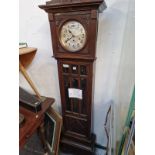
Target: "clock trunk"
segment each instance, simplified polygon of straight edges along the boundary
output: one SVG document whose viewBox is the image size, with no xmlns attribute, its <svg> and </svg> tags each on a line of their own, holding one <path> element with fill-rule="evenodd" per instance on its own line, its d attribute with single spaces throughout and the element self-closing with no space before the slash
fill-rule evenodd
<svg viewBox="0 0 155 155">
<path fill-rule="evenodd" d="M 72 60 L 68 59 L 58 59 L 58 64 L 59 80 L 61 96 L 62 111 L 63 117 L 63 131 L 61 139 L 61 145 L 64 150 L 64 148 L 68 151 L 72 149 L 73 149 L 73 145 L 75 147 L 74 152 L 76 149 L 76 153 L 80 149 L 81 149 L 83 154 L 84 152 L 83 148 L 84 146 L 86 150 L 85 154 L 93 154 L 94 150 L 95 136 L 96 135 L 92 134 L 92 130 L 91 126 L 92 126 L 91 120 L 92 112 L 92 102 L 93 92 L 92 94 L 93 86 L 93 61 L 89 61 L 73 59 Z"/>
</svg>

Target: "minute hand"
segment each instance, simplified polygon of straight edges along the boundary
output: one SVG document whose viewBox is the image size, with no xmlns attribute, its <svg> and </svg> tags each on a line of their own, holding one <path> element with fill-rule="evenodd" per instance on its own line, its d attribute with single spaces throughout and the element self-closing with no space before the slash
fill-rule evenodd
<svg viewBox="0 0 155 155">
<path fill-rule="evenodd" d="M 72 33 L 73 32 L 69 30 L 69 34 L 70 32 L 72 36 L 74 37 L 76 36 Z"/>
</svg>

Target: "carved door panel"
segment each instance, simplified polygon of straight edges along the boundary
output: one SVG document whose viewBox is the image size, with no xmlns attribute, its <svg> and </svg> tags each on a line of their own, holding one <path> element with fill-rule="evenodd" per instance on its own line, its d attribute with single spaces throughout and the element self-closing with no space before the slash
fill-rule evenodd
<svg viewBox="0 0 155 155">
<path fill-rule="evenodd" d="M 88 94 L 88 90 L 93 86 L 89 85 L 89 81 L 91 76 L 89 71 L 92 64 L 93 63 L 79 62 L 63 61 L 59 61 L 58 65 L 59 67 L 59 71 L 60 85 L 62 88 L 61 95 L 62 103 L 64 108 L 63 109 L 64 122 L 65 130 L 86 136 L 88 136 L 88 131 L 90 127 L 89 124 L 91 124 L 89 121 L 89 117 L 91 117 L 89 114 L 90 103 L 89 103 L 91 99 L 91 95 Z"/>
</svg>

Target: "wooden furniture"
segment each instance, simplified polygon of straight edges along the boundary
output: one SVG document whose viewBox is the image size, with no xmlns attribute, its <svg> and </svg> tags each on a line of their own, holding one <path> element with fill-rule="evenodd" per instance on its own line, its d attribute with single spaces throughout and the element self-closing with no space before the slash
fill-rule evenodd
<svg viewBox="0 0 155 155">
<path fill-rule="evenodd" d="M 44 128 L 44 119 L 45 113 L 54 102 L 55 100 L 52 98 L 46 98 L 44 102 L 42 104 L 42 110 L 37 113 L 32 112 L 22 107 L 21 106 L 19 110 L 20 112 L 20 113 L 24 115 L 25 119 L 25 122 L 22 127 L 19 128 L 19 140 L 20 150 L 24 145 L 24 143 L 25 145 L 27 141 L 37 129 L 39 129 L 43 146 L 45 150 L 46 151 L 47 151 L 46 140 L 45 141 Z"/>
<path fill-rule="evenodd" d="M 45 126 L 45 137 L 47 142 L 47 146 L 49 151 L 49 155 L 58 155 L 59 153 L 59 144 L 61 131 L 62 125 L 62 116 L 58 113 L 52 108 L 49 108 L 47 112 L 46 111 Z M 50 125 L 51 123 L 51 127 Z"/>
<path fill-rule="evenodd" d="M 19 51 L 19 59 L 22 64 L 24 67 L 25 68 L 27 68 L 31 63 L 34 58 L 35 54 L 36 56 L 37 48 L 31 47 L 26 47 L 24 48 L 20 48 Z"/>
<path fill-rule="evenodd" d="M 94 154 L 95 134 L 92 133 L 92 124 L 91 120 L 92 116 L 93 92 L 94 71 L 93 70 L 94 66 L 94 62 L 96 59 L 96 43 L 98 26 L 98 22 L 99 6 L 105 1 L 101 0 L 53 0 L 46 2 L 46 5 L 40 5 L 39 7 L 47 12 L 49 20 L 51 31 L 52 42 L 53 48 L 53 55 L 57 60 L 58 64 L 58 68 L 60 88 L 62 109 L 63 121 L 64 130 L 62 134 L 61 143 L 62 148 L 68 151 L 71 151 L 75 154 Z"/>
<path fill-rule="evenodd" d="M 41 98 L 40 94 L 35 86 L 33 82 L 26 71 L 26 69 L 25 69 L 32 61 L 36 53 L 37 49 L 38 48 L 27 47 L 25 48 L 23 48 L 19 49 L 19 68 L 25 78 L 30 85 L 31 87 L 34 91 L 39 99 L 41 100 Z"/>
</svg>

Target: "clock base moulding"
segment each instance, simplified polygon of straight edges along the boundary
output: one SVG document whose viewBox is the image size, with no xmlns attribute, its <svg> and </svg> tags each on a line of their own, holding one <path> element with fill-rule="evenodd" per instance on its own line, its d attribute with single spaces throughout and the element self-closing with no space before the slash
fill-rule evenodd
<svg viewBox="0 0 155 155">
<path fill-rule="evenodd" d="M 96 136 L 95 134 L 91 134 L 91 136 L 88 140 L 88 138 L 84 138 L 76 137 L 75 135 L 75 137 L 68 135 L 62 133 L 60 143 L 60 148 L 62 152 L 69 153 L 73 153 L 75 155 L 95 155 L 95 144 Z"/>
</svg>

